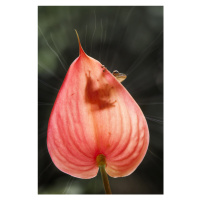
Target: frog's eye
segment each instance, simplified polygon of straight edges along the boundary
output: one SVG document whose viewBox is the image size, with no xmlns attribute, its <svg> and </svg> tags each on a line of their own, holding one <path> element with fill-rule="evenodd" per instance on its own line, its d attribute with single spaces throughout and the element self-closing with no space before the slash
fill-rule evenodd
<svg viewBox="0 0 200 200">
<path fill-rule="evenodd" d="M 118 76 L 119 74 L 120 73 L 116 70 L 114 70 L 112 74 L 115 76 Z"/>
</svg>

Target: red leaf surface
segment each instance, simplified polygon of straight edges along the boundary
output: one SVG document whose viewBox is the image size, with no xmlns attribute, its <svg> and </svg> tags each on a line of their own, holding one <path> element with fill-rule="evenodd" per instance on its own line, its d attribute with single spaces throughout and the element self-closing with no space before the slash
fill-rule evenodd
<svg viewBox="0 0 200 200">
<path fill-rule="evenodd" d="M 99 168 L 96 159 L 99 154 L 104 154 L 106 161 L 106 172 L 112 177 L 121 177 L 126 176 L 132 173 L 142 161 L 146 153 L 149 142 L 149 133 L 147 123 L 141 110 L 135 101 L 129 93 L 117 79 L 98 61 L 85 54 L 79 42 L 80 54 L 78 58 L 72 63 L 63 82 L 58 94 L 51 113 L 48 125 L 47 142 L 48 150 L 54 164 L 62 171 L 72 176 L 85 179 L 88 179 L 96 176 Z"/>
</svg>

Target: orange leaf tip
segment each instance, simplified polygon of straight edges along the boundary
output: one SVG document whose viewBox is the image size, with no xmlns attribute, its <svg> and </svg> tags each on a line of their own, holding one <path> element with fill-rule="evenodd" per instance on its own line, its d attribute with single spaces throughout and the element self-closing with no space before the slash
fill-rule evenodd
<svg viewBox="0 0 200 200">
<path fill-rule="evenodd" d="M 79 56 L 81 56 L 81 54 L 84 55 L 86 55 L 81 45 L 78 33 L 76 29 L 75 28 L 75 32 L 78 40 L 79 48 Z"/>
</svg>

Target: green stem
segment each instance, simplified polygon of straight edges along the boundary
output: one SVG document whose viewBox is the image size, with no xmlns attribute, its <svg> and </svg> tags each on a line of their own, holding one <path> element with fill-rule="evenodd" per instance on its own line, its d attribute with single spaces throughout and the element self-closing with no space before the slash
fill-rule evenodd
<svg viewBox="0 0 200 200">
<path fill-rule="evenodd" d="M 112 194 L 109 182 L 107 174 L 105 170 L 105 165 L 101 165 L 99 166 L 102 178 L 104 186 L 105 192 L 107 194 Z"/>
</svg>

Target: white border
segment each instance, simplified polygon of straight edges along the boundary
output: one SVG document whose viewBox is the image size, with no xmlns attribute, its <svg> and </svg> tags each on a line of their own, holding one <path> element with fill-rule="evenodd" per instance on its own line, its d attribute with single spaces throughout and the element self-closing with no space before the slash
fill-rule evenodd
<svg viewBox="0 0 200 200">
<path fill-rule="evenodd" d="M 2 199 L 41 199 L 45 198 L 52 199 L 58 198 L 63 199 L 92 198 L 99 199 L 104 197 L 95 195 L 90 196 L 86 195 L 82 197 L 74 195 L 67 196 L 63 195 L 37 195 L 37 140 L 36 136 L 37 130 L 37 22 L 37 5 L 100 5 L 90 1 L 73 1 L 73 2 L 61 0 L 53 1 L 42 0 L 34 1 L 20 0 L 18 1 L 4 1 L 1 5 L 1 11 L 0 15 L 1 23 L 1 65 L 0 74 L 1 96 L 0 100 L 1 112 L 1 131 L 0 149 L 1 155 L 1 193 Z M 167 3 L 163 1 L 131 1 L 124 1 L 123 5 L 157 5 L 164 5 L 164 37 L 165 41 L 164 50 L 164 72 L 165 96 L 164 105 L 165 109 L 164 114 L 164 154 L 164 195 L 126 195 L 122 197 L 118 195 L 109 196 L 109 198 L 152 199 L 177 199 L 182 198 L 199 199 L 200 164 L 199 159 L 199 144 L 200 138 L 199 123 L 200 85 L 199 70 L 200 66 L 199 57 L 200 34 L 199 27 L 199 6 L 198 1 L 173 1 Z M 101 1 L 101 5 L 122 5 L 123 2 L 115 2 Z"/>
</svg>

